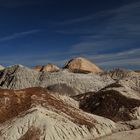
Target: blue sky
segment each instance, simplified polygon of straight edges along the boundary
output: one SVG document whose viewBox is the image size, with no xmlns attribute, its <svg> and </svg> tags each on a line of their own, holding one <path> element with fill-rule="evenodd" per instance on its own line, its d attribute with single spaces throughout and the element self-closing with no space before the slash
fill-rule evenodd
<svg viewBox="0 0 140 140">
<path fill-rule="evenodd" d="M 62 66 L 69 59 L 74 57 L 81 56 L 86 57 L 99 66 L 103 68 L 108 69 L 116 67 L 120 67 L 132 69 L 140 69 L 140 0 L 68 0 L 0 0 L 0 64 L 5 66 L 15 64 L 22 64 L 28 66 L 32 66 L 40 64 L 46 64 L 50 62 Z"/>
</svg>

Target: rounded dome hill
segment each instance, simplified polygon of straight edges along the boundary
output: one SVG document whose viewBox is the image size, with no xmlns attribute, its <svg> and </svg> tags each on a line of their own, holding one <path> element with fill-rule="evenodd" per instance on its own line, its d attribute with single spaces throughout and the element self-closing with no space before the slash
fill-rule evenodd
<svg viewBox="0 0 140 140">
<path fill-rule="evenodd" d="M 70 60 L 65 64 L 64 69 L 67 69 L 71 71 L 71 72 L 80 73 L 97 73 L 102 72 L 104 71 L 97 66 L 85 58 L 79 57 L 75 58 L 74 58 Z"/>
<path fill-rule="evenodd" d="M 33 69 L 37 71 L 43 71 L 52 72 L 56 72 L 60 70 L 61 69 L 57 66 L 53 64 L 49 63 L 49 64 L 43 66 L 39 66 L 39 65 L 34 67 Z"/>
</svg>

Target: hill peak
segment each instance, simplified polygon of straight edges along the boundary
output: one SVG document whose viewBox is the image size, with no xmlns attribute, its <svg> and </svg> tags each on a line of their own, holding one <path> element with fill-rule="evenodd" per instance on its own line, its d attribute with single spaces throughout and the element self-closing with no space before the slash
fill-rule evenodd
<svg viewBox="0 0 140 140">
<path fill-rule="evenodd" d="M 89 60 L 85 58 L 81 57 L 77 57 L 75 58 L 74 58 L 70 60 L 65 64 L 64 68 L 68 69 L 73 72 L 82 73 L 98 73 L 104 71 L 101 69 Z"/>
</svg>

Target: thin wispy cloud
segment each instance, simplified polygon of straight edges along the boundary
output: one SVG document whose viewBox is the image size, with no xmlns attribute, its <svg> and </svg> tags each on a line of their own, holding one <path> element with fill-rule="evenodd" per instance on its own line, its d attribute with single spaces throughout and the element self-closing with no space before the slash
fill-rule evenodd
<svg viewBox="0 0 140 140">
<path fill-rule="evenodd" d="M 104 62 L 110 60 L 118 59 L 122 59 L 126 58 L 124 59 L 129 58 L 139 58 L 140 54 L 140 49 L 139 48 L 137 49 L 133 49 L 129 50 L 116 53 L 106 53 L 102 54 L 88 55 L 86 56 L 88 57 L 92 60 L 95 61 L 93 60 L 98 61 L 103 61 Z"/>
<path fill-rule="evenodd" d="M 32 55 L 28 53 L 26 54 L 18 54 L 16 55 L 12 54 L 7 57 L 8 56 L 0 56 L 0 64 L 5 66 L 6 63 L 6 66 L 17 64 L 21 64 L 27 66 L 31 67 L 29 66 L 41 65 L 45 65 L 49 63 L 51 63 L 55 64 L 59 66 L 63 66 L 67 59 L 60 59 L 56 58 L 58 59 L 53 58 L 48 55 L 50 53 L 46 53 L 46 55 L 42 54 L 42 56 L 41 56 L 38 54 L 32 54 Z M 17 58 L 18 56 L 18 60 Z"/>
<path fill-rule="evenodd" d="M 15 39 L 20 38 L 25 36 L 34 34 L 39 32 L 42 30 L 29 30 L 31 31 L 27 31 L 16 33 L 3 37 L 0 38 L 0 42 L 3 42 Z"/>
<path fill-rule="evenodd" d="M 131 49 L 129 50 L 116 53 L 104 53 L 100 54 L 96 53 L 90 54 L 89 55 L 85 54 L 82 55 L 83 56 L 87 58 L 97 65 L 103 68 L 107 69 L 111 69 L 115 67 L 120 67 L 134 69 L 138 67 L 140 67 L 140 50 L 139 48 L 137 49 Z M 41 55 L 41 56 L 38 54 L 34 54 L 32 55 L 29 53 L 23 55 L 21 54 L 16 54 L 21 57 L 17 58 L 14 54 L 7 57 L 0 56 L 0 64 L 5 64 L 10 65 L 17 64 L 21 64 L 29 66 L 40 65 L 44 65 L 48 63 L 53 63 L 59 66 L 64 66 L 65 62 L 67 62 L 70 57 L 67 57 L 68 55 L 72 57 L 76 57 L 81 55 L 77 53 L 76 51 L 75 53 L 69 51 L 69 52 L 66 53 L 66 52 L 57 51 L 56 53 L 52 54 L 50 52 L 46 52 L 46 53 Z M 65 56 L 63 58 L 59 58 L 60 54 L 61 55 Z M 53 56 L 55 57 L 52 57 Z"/>
<path fill-rule="evenodd" d="M 92 6 L 86 5 L 81 1 L 81 5 L 78 5 L 80 1 L 71 1 L 72 5 L 67 5 L 63 0 L 62 2 L 64 5 L 57 1 L 57 4 L 54 5 L 56 9 L 50 8 L 49 4 L 47 9 L 44 5 L 49 3 L 42 4 L 39 1 L 38 11 L 36 8 L 37 5 L 33 6 L 38 0 L 31 0 L 27 1 L 17 0 L 0 0 L 0 7 L 7 10 L 7 15 L 12 16 L 11 18 L 16 20 L 13 23 L 17 21 L 17 25 L 25 20 L 29 20 L 28 29 L 33 29 L 36 25 L 42 28 L 49 29 L 38 36 L 32 36 L 41 30 L 34 30 L 17 33 L 17 29 L 23 30 L 22 25 L 17 28 L 11 26 L 10 28 L 14 28 L 16 33 L 6 36 L 0 38 L 1 47 L 2 49 L 0 59 L 0 63 L 12 64 L 17 63 L 22 63 L 26 65 L 47 64 L 45 63 L 51 62 L 62 66 L 67 59 L 72 58 L 78 56 L 84 56 L 88 58 L 98 65 L 104 68 L 109 68 L 121 66 L 127 67 L 131 66 L 135 67 L 135 68 L 139 66 L 140 58 L 140 52 L 139 48 L 140 43 L 139 38 L 140 40 L 140 1 L 136 0 L 123 0 L 109 4 L 103 2 L 104 7 L 103 8 L 95 2 L 90 2 L 94 9 L 92 11 Z M 6 53 L 7 56 L 6 48 L 10 48 L 12 52 L 8 53 L 8 57 L 2 58 Z M 23 42 L 24 39 L 30 35 L 31 35 L 31 41 Z M 20 6 L 24 6 L 27 8 L 27 12 L 21 11 L 25 8 L 19 8 Z M 21 21 L 19 22 L 16 17 L 22 17 Z M 83 9 L 83 5 L 87 9 L 84 13 Z M 5 19 L 4 24 L 10 20 L 5 18 Z M 14 13 L 19 10 L 19 15 Z M 8 27 L 7 33 L 11 31 Z M 16 42 L 20 37 L 22 39 Z M 28 53 L 25 51 L 28 47 Z M 72 6 L 75 2 L 77 5 Z M 54 2 L 50 0 L 46 0 L 46 1 Z M 9 8 L 15 8 L 16 9 L 6 9 Z M 12 13 L 9 15 L 9 10 Z M 58 12 L 53 13 L 54 10 Z M 33 22 L 35 25 L 31 26 Z M 1 35 L 5 33 L 4 30 Z M 22 52 L 24 48 L 25 52 Z M 29 10 L 31 12 L 28 14 Z M 74 12 L 77 10 L 77 13 Z"/>
<path fill-rule="evenodd" d="M 97 20 L 99 18 L 111 16 L 114 14 L 115 14 L 116 11 L 114 10 L 104 10 L 106 11 L 102 11 L 95 13 L 85 16 L 78 17 L 73 19 L 64 20 L 60 22 L 58 21 L 57 20 L 54 24 L 58 25 L 62 25 L 63 26 L 64 25 L 77 24 L 81 23 L 80 24 L 84 22 L 88 22 L 92 20 Z"/>
<path fill-rule="evenodd" d="M 114 16 L 109 18 L 108 22 L 102 23 L 103 25 L 102 30 L 99 30 L 98 32 L 88 36 L 86 36 L 86 32 L 84 32 L 85 34 L 80 41 L 71 46 L 71 48 L 70 52 L 78 52 L 83 55 L 85 54 L 89 59 L 90 57 L 93 62 L 96 62 L 104 67 L 111 67 L 111 65 L 106 65 L 110 62 L 114 63 L 113 65 L 119 66 L 119 61 L 121 66 L 124 64 L 124 66 L 129 66 L 130 62 L 131 62 L 131 66 L 134 61 L 135 60 L 139 60 L 139 62 L 135 63 L 134 66 L 140 62 L 140 52 L 139 46 L 137 42 L 139 42 L 140 30 L 140 2 L 136 2 L 138 3 L 130 3 L 122 6 L 116 9 L 105 12 L 104 15 L 112 14 L 116 14 Z M 92 30 L 90 26 L 88 29 L 87 27 L 87 32 Z M 133 47 L 134 49 L 130 51 L 129 48 Z M 80 26 L 79 31 L 83 30 Z M 124 62 L 129 61 L 129 64 Z M 129 50 L 124 52 L 127 48 Z M 130 61 L 131 58 L 133 61 Z M 76 21 L 79 22 L 81 21 Z"/>
<path fill-rule="evenodd" d="M 135 2 L 127 4 L 126 4 L 114 9 L 101 11 L 94 14 L 89 15 L 82 17 L 78 17 L 74 19 L 67 20 L 60 22 L 55 22 L 56 25 L 58 25 L 58 28 L 62 25 L 69 27 L 70 24 L 74 26 L 75 24 L 79 24 L 80 25 L 79 28 L 77 26 L 72 29 L 67 28 L 63 29 L 62 28 L 57 30 L 56 31 L 63 34 L 85 34 L 92 34 L 93 37 L 99 38 L 103 36 L 103 37 L 108 38 L 112 37 L 113 38 L 126 38 L 126 39 L 131 37 L 134 38 L 136 37 L 137 39 L 140 34 L 140 25 L 139 27 L 140 21 L 140 17 L 139 19 L 140 13 L 139 11 L 140 7 L 140 2 Z M 98 25 L 97 24 L 95 29 L 94 26 L 94 25 L 97 20 L 101 21 L 100 22 L 101 26 L 100 25 L 97 32 L 95 32 L 95 31 Z M 94 24 L 87 26 L 84 24 L 89 22 Z M 103 20 L 106 19 L 106 21 Z"/>
<path fill-rule="evenodd" d="M 106 53 L 102 54 L 86 55 L 86 57 L 87 57 L 92 61 L 96 63 L 98 65 L 104 68 L 122 67 L 128 68 L 128 67 L 132 68 L 132 69 L 140 66 L 140 48 L 136 49 L 131 49 L 129 50 L 116 53 Z"/>
<path fill-rule="evenodd" d="M 138 58 L 129 58 L 129 59 L 115 60 L 104 62 L 98 63 L 98 65 L 102 66 L 100 67 L 110 68 L 114 68 L 119 67 L 128 68 L 135 69 L 135 68 L 140 66 L 140 62 L 139 64 L 140 59 Z"/>
<path fill-rule="evenodd" d="M 61 21 L 57 21 L 53 24 L 58 25 L 62 25 L 62 26 L 64 25 L 69 26 L 71 24 L 82 24 L 84 22 L 88 22 L 90 21 L 91 23 L 91 20 L 95 20 L 95 21 L 99 19 L 100 18 L 110 17 L 108 16 L 112 17 L 111 18 L 120 13 L 121 14 L 123 13 L 122 17 L 125 16 L 126 13 L 128 17 L 128 11 L 130 13 L 129 14 L 133 14 L 133 12 L 130 12 L 129 10 L 133 8 L 139 8 L 140 8 L 140 2 L 135 0 L 136 1 L 132 1 L 130 0 L 130 2 L 127 0 L 126 1 L 126 2 L 119 7 L 113 9 L 109 9 L 108 11 L 108 9 L 97 12 L 95 12 L 92 14 L 87 15 L 85 16 L 81 16 L 76 18 L 70 19 L 66 19 Z M 124 1 L 126 0 L 122 0 Z M 135 9 L 137 10 L 139 9 Z M 135 16 L 137 16 L 136 14 Z"/>
</svg>

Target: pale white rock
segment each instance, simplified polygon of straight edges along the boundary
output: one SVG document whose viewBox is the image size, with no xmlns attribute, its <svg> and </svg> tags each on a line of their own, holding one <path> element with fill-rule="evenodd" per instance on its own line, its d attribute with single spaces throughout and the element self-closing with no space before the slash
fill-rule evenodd
<svg viewBox="0 0 140 140">
<path fill-rule="evenodd" d="M 0 71 L 3 70 L 4 70 L 4 68 L 1 64 L 0 66 Z"/>
<path fill-rule="evenodd" d="M 65 84 L 75 89 L 76 89 L 76 94 L 84 93 L 86 92 L 93 91 L 97 91 L 102 88 L 114 82 L 113 78 L 112 80 L 108 75 L 102 75 L 102 76 L 98 74 L 78 74 L 72 73 L 65 71 L 61 71 L 52 73 L 46 72 L 38 72 L 23 66 L 22 67 L 19 65 L 14 65 L 16 66 L 12 66 L 5 69 L 3 74 L 0 80 L 0 86 L 1 88 L 16 89 L 20 89 L 32 87 L 47 87 L 51 85 L 60 84 Z"/>
<path fill-rule="evenodd" d="M 115 129 L 116 128 L 115 123 L 107 119 L 93 115 L 92 117 L 95 117 L 95 120 L 97 120 L 97 123 L 89 130 L 87 126 L 75 124 L 67 118 L 52 111 L 47 109 L 40 106 L 34 108 L 32 108 L 24 113 L 16 117 L 8 122 L 6 122 L 2 125 L 0 127 L 1 134 L 0 137 L 1 140 L 17 140 L 25 136 L 27 132 L 31 128 L 35 128 L 39 130 L 40 130 L 39 139 L 40 140 L 74 140 L 72 139 L 80 140 L 93 139 L 109 134 L 111 134 L 114 128 Z"/>
</svg>

